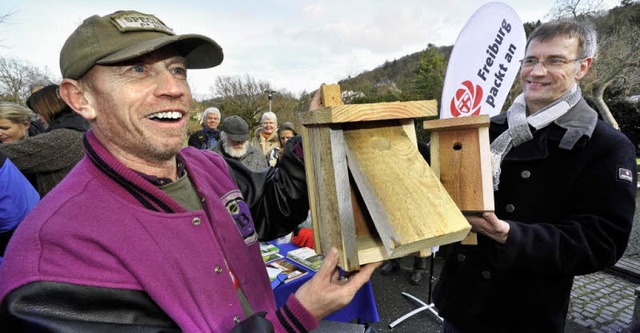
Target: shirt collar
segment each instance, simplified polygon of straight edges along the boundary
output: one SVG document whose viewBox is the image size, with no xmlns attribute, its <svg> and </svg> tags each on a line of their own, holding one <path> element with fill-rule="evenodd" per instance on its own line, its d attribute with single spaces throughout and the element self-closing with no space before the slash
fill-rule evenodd
<svg viewBox="0 0 640 333">
<path fill-rule="evenodd" d="M 159 177 L 153 175 L 149 175 L 133 170 L 138 174 L 146 180 L 156 186 L 164 186 L 174 181 L 169 178 L 165 178 Z M 184 160 L 182 156 L 178 154 L 176 157 L 177 179 L 183 176 L 185 171 L 185 164 Z"/>
</svg>

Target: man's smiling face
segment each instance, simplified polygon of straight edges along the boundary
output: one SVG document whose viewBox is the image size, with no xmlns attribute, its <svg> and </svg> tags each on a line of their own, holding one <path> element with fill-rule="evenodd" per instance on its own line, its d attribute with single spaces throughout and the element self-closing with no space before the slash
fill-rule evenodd
<svg viewBox="0 0 640 333">
<path fill-rule="evenodd" d="M 579 44 L 578 39 L 564 36 L 561 36 L 548 40 L 541 41 L 537 39 L 532 40 L 529 44 L 526 51 L 525 59 L 534 58 L 540 61 L 535 66 L 528 68 L 522 67 L 520 71 L 520 80 L 527 106 L 528 113 L 532 113 L 550 104 L 558 99 L 564 94 L 580 79 L 586 74 L 590 64 L 590 58 L 573 61 L 557 66 L 547 68 L 542 64 L 542 60 L 555 58 L 565 61 L 576 59 L 579 55 Z"/>
<path fill-rule="evenodd" d="M 114 155 L 121 155 L 125 158 L 135 156 L 154 161 L 164 161 L 174 158 L 182 146 L 186 135 L 186 117 L 188 113 L 191 94 L 187 79 L 185 60 L 171 49 L 163 49 L 125 63 L 112 66 L 103 66 L 97 65 L 88 73 L 90 82 L 86 83 L 89 98 L 95 112 L 95 122 L 92 127 L 96 135 Z"/>
</svg>

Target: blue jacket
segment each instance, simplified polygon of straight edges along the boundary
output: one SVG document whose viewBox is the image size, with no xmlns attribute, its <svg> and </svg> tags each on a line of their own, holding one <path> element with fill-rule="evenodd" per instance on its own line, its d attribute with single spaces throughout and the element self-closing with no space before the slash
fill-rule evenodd
<svg viewBox="0 0 640 333">
<path fill-rule="evenodd" d="M 40 198 L 38 193 L 24 176 L 10 160 L 5 155 L 0 152 L 0 256 L 4 256 L 4 251 L 9 240 L 15 229 L 18 225 L 38 202 Z"/>
</svg>

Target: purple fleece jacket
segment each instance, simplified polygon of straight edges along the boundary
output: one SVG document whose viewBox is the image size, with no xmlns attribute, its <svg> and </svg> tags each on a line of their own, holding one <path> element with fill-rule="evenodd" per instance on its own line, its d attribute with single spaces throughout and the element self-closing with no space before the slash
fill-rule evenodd
<svg viewBox="0 0 640 333">
<path fill-rule="evenodd" d="M 16 288 L 35 281 L 59 282 L 98 287 L 143 290 L 186 332 L 227 332 L 235 326 L 234 319 L 245 319 L 230 273 L 235 276 L 254 311 L 266 311 L 277 332 L 285 332 L 292 321 L 284 311 L 278 316 L 273 295 L 260 253 L 257 237 L 247 205 L 229 173 L 227 163 L 216 154 L 188 147 L 181 151 L 190 178 L 202 201 L 203 210 L 187 211 L 168 195 L 116 160 L 100 143 L 92 133 L 87 132 L 87 155 L 55 189 L 39 204 L 19 227 L 9 244 L 6 258 L 0 269 L 0 299 Z M 290 312 L 308 331 L 319 324 L 292 294 L 287 303 Z"/>
</svg>

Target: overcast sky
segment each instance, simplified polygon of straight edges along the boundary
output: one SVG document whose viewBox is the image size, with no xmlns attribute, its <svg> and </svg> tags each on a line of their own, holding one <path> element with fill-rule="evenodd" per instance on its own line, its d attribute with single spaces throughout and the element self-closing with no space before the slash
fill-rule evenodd
<svg viewBox="0 0 640 333">
<path fill-rule="evenodd" d="M 216 68 L 190 71 L 189 78 L 194 94 L 198 97 L 209 96 L 216 76 L 249 76 L 257 80 L 269 82 L 275 90 L 287 90 L 295 94 L 316 89 L 323 83 L 335 83 L 339 80 L 374 68 L 384 63 L 424 49 L 429 42 L 438 46 L 453 45 L 465 22 L 477 8 L 490 1 L 456 0 L 340 0 L 307 1 L 293 0 L 250 1 L 236 0 L 129 1 L 111 0 L 98 2 L 83 0 L 38 1 L 34 0 L 0 0 L 0 14 L 13 13 L 0 27 L 0 56 L 20 59 L 47 71 L 54 77 L 60 77 L 58 62 L 59 52 L 67 37 L 85 18 L 95 14 L 104 15 L 120 9 L 132 9 L 156 15 L 177 33 L 199 33 L 209 36 L 222 46 L 225 56 L 224 62 Z M 546 21 L 546 16 L 553 4 L 554 0 L 506 0 L 524 22 L 539 20 Z M 610 7 L 620 1 L 605 1 Z"/>
</svg>

